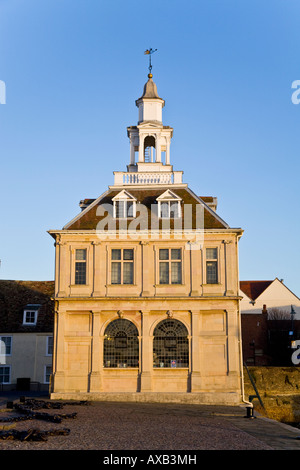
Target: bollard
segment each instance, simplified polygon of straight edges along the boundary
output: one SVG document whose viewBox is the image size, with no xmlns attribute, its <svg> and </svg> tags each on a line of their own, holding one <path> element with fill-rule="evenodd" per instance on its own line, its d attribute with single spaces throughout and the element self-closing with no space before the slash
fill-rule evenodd
<svg viewBox="0 0 300 470">
<path fill-rule="evenodd" d="M 251 419 L 255 418 L 254 415 L 254 407 L 249 406 L 245 408 L 247 409 L 247 411 L 246 418 L 250 418 Z"/>
</svg>

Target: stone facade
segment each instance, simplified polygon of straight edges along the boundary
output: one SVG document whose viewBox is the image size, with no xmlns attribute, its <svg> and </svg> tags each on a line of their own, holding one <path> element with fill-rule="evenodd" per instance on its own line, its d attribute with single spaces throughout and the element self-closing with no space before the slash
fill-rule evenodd
<svg viewBox="0 0 300 470">
<path fill-rule="evenodd" d="M 139 123 L 127 129 L 130 142 L 130 162 L 126 172 L 115 172 L 115 182 L 98 199 L 81 201 L 82 212 L 62 229 L 48 231 L 55 240 L 56 253 L 54 350 L 51 398 L 68 398 L 179 401 L 232 404 L 241 403 L 243 394 L 242 377 L 241 332 L 239 306 L 238 243 L 243 231 L 239 228 L 231 228 L 216 214 L 216 199 L 211 197 L 198 197 L 182 180 L 182 172 L 174 172 L 170 162 L 170 144 L 172 129 L 160 122 L 164 101 L 157 94 L 156 86 L 149 74 L 142 97 L 135 102 L 139 110 Z"/>
</svg>

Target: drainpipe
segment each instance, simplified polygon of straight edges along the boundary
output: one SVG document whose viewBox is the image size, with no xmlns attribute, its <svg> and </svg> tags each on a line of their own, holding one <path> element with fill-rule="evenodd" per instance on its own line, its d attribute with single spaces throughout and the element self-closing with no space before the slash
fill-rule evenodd
<svg viewBox="0 0 300 470">
<path fill-rule="evenodd" d="M 241 319 L 241 314 L 239 306 L 238 307 L 238 312 L 239 332 L 239 356 L 241 375 L 242 397 L 242 401 L 248 406 L 246 407 L 251 407 L 253 410 L 253 403 L 250 402 L 245 399 L 244 390 L 244 378 L 243 367 L 242 348 L 242 338 Z"/>
<path fill-rule="evenodd" d="M 239 336 L 238 340 L 239 344 L 239 358 L 241 374 L 242 399 L 242 402 L 246 404 L 248 409 L 252 409 L 249 411 L 251 411 L 250 416 L 252 416 L 253 412 L 253 403 L 250 402 L 245 399 L 244 390 L 244 378 L 243 367 L 242 346 L 242 333 L 241 318 L 240 305 L 240 301 L 238 301 L 238 309 L 237 307 L 238 315 L 238 320 Z M 237 250 L 236 249 L 237 257 L 237 276 L 238 282 L 237 280 L 238 288 L 237 292 L 239 295 L 239 270 L 238 249 L 238 242 L 242 235 L 238 235 L 237 238 L 236 242 Z"/>
</svg>

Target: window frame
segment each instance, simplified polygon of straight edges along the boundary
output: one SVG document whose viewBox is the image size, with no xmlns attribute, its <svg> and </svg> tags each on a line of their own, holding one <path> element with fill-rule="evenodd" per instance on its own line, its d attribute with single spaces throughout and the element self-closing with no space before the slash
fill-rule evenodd
<svg viewBox="0 0 300 470">
<path fill-rule="evenodd" d="M 54 343 L 53 339 L 54 340 L 53 336 L 47 336 L 46 345 L 46 356 L 50 356 L 49 357 L 53 356 L 53 347 Z M 51 351 L 52 348 L 52 353 Z M 50 353 L 49 351 L 50 349 Z"/>
<path fill-rule="evenodd" d="M 0 335 L 0 357 L 5 357 L 12 356 L 12 343 L 13 339 L 12 335 Z M 9 338 L 10 340 L 10 344 L 9 346 L 10 352 L 7 353 L 7 346 L 5 342 L 2 340 L 5 338 Z M 4 342 L 5 346 L 5 353 L 1 353 L 1 343 Z"/>
<path fill-rule="evenodd" d="M 182 199 L 176 195 L 173 191 L 167 190 L 164 193 L 159 196 L 156 200 L 158 204 L 158 218 L 162 220 L 174 219 L 178 219 L 182 218 L 182 210 L 181 203 Z M 171 216 L 171 205 L 177 203 L 177 215 L 175 216 Z M 162 215 L 162 210 L 163 204 L 167 204 L 167 215 L 165 216 Z"/>
<path fill-rule="evenodd" d="M 7 381 L 0 381 L 0 384 L 3 385 L 11 384 L 11 365 L 5 364 L 0 364 L 0 376 L 3 375 L 1 376 L 7 375 L 9 376 L 9 380 Z M 1 374 L 1 369 L 5 369 L 6 367 L 8 370 L 8 374 Z"/>
<path fill-rule="evenodd" d="M 38 310 L 38 309 L 29 308 L 25 308 L 23 312 L 23 325 L 30 326 L 34 326 L 37 324 Z M 30 314 L 34 314 L 34 320 L 32 321 L 28 321 L 27 319 L 27 315 Z"/>
<path fill-rule="evenodd" d="M 182 216 L 181 205 L 181 201 L 180 201 L 176 199 L 171 199 L 169 200 L 159 200 L 158 203 L 158 215 L 159 219 L 165 220 L 172 219 L 180 219 Z M 175 204 L 176 203 L 177 205 L 177 216 L 171 216 L 171 204 Z M 166 216 L 163 216 L 162 213 L 162 205 L 164 204 L 168 204 L 168 211 Z"/>
<path fill-rule="evenodd" d="M 189 332 L 187 327 L 181 320 L 170 318 L 169 319 L 165 319 L 158 322 L 153 331 L 153 345 L 152 349 L 153 363 L 153 369 L 161 368 L 165 368 L 169 369 L 173 368 L 184 369 L 188 369 L 191 361 L 189 339 Z M 168 330 L 171 331 L 173 326 L 173 330 L 172 335 L 168 335 Z M 179 361 L 180 358 L 186 361 Z M 177 334 L 179 333 L 185 333 L 183 334 Z"/>
<path fill-rule="evenodd" d="M 183 281 L 184 276 L 183 267 L 183 251 L 184 253 L 183 247 L 179 246 L 181 247 L 158 247 L 158 283 L 159 286 L 174 286 L 178 285 L 179 286 L 184 284 Z M 172 263 L 177 263 L 177 265 L 180 261 L 180 281 L 182 282 L 172 282 Z M 161 263 L 168 263 L 168 283 L 165 283 L 161 282 Z M 161 250 L 165 250 L 168 251 L 168 259 L 160 259 L 160 254 Z M 180 258 L 172 258 L 172 250 L 180 250 Z"/>
<path fill-rule="evenodd" d="M 131 219 L 129 220 L 136 218 L 136 200 L 131 194 L 126 191 L 122 191 L 118 194 L 112 199 L 113 203 L 113 218 L 117 220 L 124 220 Z M 121 202 L 125 204 L 124 205 L 123 214 L 117 216 L 117 204 Z M 132 203 L 132 215 L 128 215 L 128 203 Z"/>
<path fill-rule="evenodd" d="M 47 364 L 45 365 L 44 366 L 44 384 L 50 384 L 51 374 L 52 376 L 53 370 L 52 365 L 48 364 Z M 50 369 L 50 373 L 47 373 L 47 369 Z M 47 377 L 49 376 L 49 381 L 47 381 Z"/>
<path fill-rule="evenodd" d="M 140 353 L 139 332 L 137 327 L 133 321 L 126 318 L 118 318 L 111 321 L 106 325 L 104 333 L 103 350 L 103 368 L 105 369 L 122 368 L 120 369 L 129 368 L 139 369 Z"/>
<path fill-rule="evenodd" d="M 120 199 L 114 201 L 113 209 L 113 213 L 114 219 L 123 219 L 127 220 L 128 219 L 132 219 L 136 218 L 136 201 L 134 201 L 130 199 Z M 120 204 L 118 203 L 122 203 L 124 204 L 123 213 L 122 215 L 118 215 L 117 217 L 117 204 Z M 128 203 L 131 203 L 133 208 L 133 213 L 132 215 L 128 215 L 129 210 L 128 207 Z"/>
<path fill-rule="evenodd" d="M 133 286 L 135 283 L 135 268 L 136 250 L 133 246 L 125 248 L 123 247 L 111 247 L 110 250 L 110 284 L 113 286 Z M 124 263 L 131 264 L 132 264 L 132 282 L 130 283 L 124 283 Z M 120 283 L 118 282 L 113 282 L 113 264 L 120 264 Z M 127 250 L 131 250 L 132 252 L 132 260 L 128 259 L 124 259 L 124 251 L 126 251 Z M 119 250 L 121 253 L 121 258 L 119 259 L 113 259 L 113 250 Z"/>
<path fill-rule="evenodd" d="M 205 268 L 206 284 L 209 285 L 215 285 L 219 284 L 219 277 L 220 279 L 219 270 L 219 251 L 218 247 L 214 246 L 209 246 L 205 248 Z M 208 263 L 214 263 L 216 266 L 215 270 L 216 276 L 216 282 L 209 282 L 208 275 Z M 207 250 L 212 250 L 212 249 L 216 250 L 216 257 L 212 258 L 207 256 Z"/>
<path fill-rule="evenodd" d="M 89 283 L 87 282 L 88 278 L 88 250 L 86 247 L 82 247 L 78 246 L 80 247 L 74 247 L 74 266 L 73 270 L 74 274 L 74 285 L 77 286 L 85 286 Z M 76 269 L 77 269 L 77 265 L 84 265 L 85 267 L 85 282 L 76 282 L 77 278 L 77 274 Z M 80 251 L 85 251 L 85 259 L 77 259 L 77 252 Z"/>
</svg>

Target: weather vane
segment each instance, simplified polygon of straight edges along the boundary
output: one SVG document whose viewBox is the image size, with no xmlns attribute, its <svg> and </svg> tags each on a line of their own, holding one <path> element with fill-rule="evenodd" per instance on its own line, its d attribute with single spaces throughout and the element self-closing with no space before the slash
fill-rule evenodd
<svg viewBox="0 0 300 470">
<path fill-rule="evenodd" d="M 149 74 L 152 78 L 151 70 L 152 71 L 151 55 L 158 50 L 156 49 L 154 49 L 154 51 L 152 48 L 148 49 L 144 52 L 145 55 L 149 55 Z"/>
</svg>

